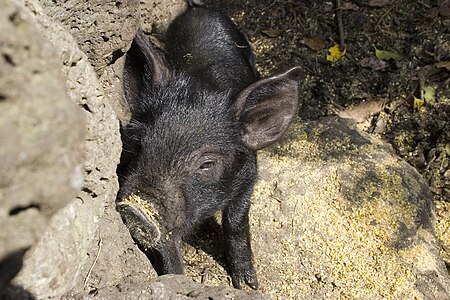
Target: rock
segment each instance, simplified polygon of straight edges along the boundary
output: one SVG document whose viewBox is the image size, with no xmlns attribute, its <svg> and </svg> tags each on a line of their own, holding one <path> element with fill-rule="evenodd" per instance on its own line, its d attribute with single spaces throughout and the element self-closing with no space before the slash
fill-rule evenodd
<svg viewBox="0 0 450 300">
<path fill-rule="evenodd" d="M 343 120 L 336 118 L 326 118 L 316 121 L 296 125 L 290 137 L 284 144 L 258 154 L 260 179 L 255 189 L 251 211 L 251 228 L 255 262 L 262 291 L 274 298 L 299 299 L 337 299 L 346 298 L 387 299 L 448 299 L 450 295 L 450 279 L 441 257 L 433 230 L 435 220 L 432 195 L 426 183 L 414 168 L 397 157 L 389 147 L 365 134 L 360 133 Z M 186 246 L 189 255 L 188 272 L 195 278 L 199 276 L 198 270 L 205 270 L 206 264 L 210 275 L 205 284 L 226 284 L 223 268 L 211 259 L 210 255 L 193 254 L 192 247 Z"/>
<path fill-rule="evenodd" d="M 140 0 L 141 20 L 141 26 L 144 32 L 150 33 L 158 35 L 163 35 L 171 21 L 183 11 L 187 8 L 186 0 Z"/>
<path fill-rule="evenodd" d="M 118 188 L 118 184 L 115 171 L 119 158 L 121 147 L 119 133 L 118 120 L 104 96 L 103 91 L 96 74 L 86 56 L 78 47 L 73 37 L 60 25 L 50 20 L 44 13 L 41 7 L 33 1 L 27 1 L 27 8 L 33 15 L 41 33 L 34 35 L 40 39 L 44 37 L 52 42 L 52 47 L 58 51 L 54 56 L 60 59 L 59 68 L 63 69 L 64 76 L 59 75 L 62 80 L 62 87 L 68 90 L 72 102 L 76 103 L 83 108 L 87 123 L 78 123 L 85 127 L 86 137 L 84 142 L 86 154 L 86 161 L 83 166 L 83 171 L 85 179 L 81 189 L 77 196 L 73 195 L 71 203 L 56 214 L 52 219 L 47 229 L 36 246 L 31 249 L 17 278 L 13 281 L 14 285 L 21 287 L 39 299 L 43 299 L 51 297 L 59 297 L 78 287 L 84 288 L 84 283 L 95 256 L 95 252 L 91 253 L 101 237 L 99 226 L 105 222 L 101 218 L 105 216 L 105 207 L 114 207 L 114 201 Z M 121 251 L 126 252 L 128 248 L 120 243 Z M 125 236 L 130 246 L 134 245 L 129 237 Z M 120 224 L 120 219 L 116 213 L 116 222 Z"/>
<path fill-rule="evenodd" d="M 0 124 L 0 225 L 2 229 L 0 235 L 0 291 L 6 282 L 13 277 L 20 268 L 22 257 L 26 250 L 38 240 L 52 215 L 73 199 L 82 186 L 83 180 L 82 166 L 84 158 L 84 149 L 83 145 L 85 120 L 81 109 L 71 101 L 66 91 L 64 78 L 61 72 L 59 62 L 52 44 L 42 39 L 30 15 L 18 1 L 0 0 L 0 23 Z M 11 255 L 8 260 L 5 255 Z"/>
<path fill-rule="evenodd" d="M 39 1 L 44 8 L 45 13 L 50 16 L 53 21 L 61 24 L 75 39 L 81 49 L 85 53 L 100 79 L 100 83 L 103 88 L 104 95 L 121 121 L 130 118 L 128 109 L 122 100 L 122 88 L 121 79 L 124 59 L 124 55 L 130 46 L 139 24 L 139 0 L 103 1 L 75 1 Z"/>
<path fill-rule="evenodd" d="M 438 251 L 439 247 L 433 232 L 433 224 L 435 220 L 432 195 L 426 183 L 415 169 L 397 157 L 387 145 L 358 132 L 340 119 L 329 118 L 316 122 L 312 122 L 296 128 L 293 141 L 261 156 L 260 167 L 261 180 L 256 191 L 255 219 L 253 225 L 263 231 L 265 237 L 258 246 L 255 257 L 264 257 L 260 269 L 278 270 L 260 281 L 268 283 L 267 292 L 308 299 L 334 298 L 409 299 L 413 298 L 432 299 L 444 299 L 450 296 L 450 281 L 447 271 Z M 271 211 L 272 215 L 262 214 L 261 211 Z M 268 256 L 265 249 L 270 249 L 273 254 Z"/>
<path fill-rule="evenodd" d="M 103 69 L 103 73 L 101 74 L 99 79 L 104 89 L 105 96 L 109 101 L 112 108 L 115 112 L 121 124 L 126 124 L 129 122 L 131 115 L 130 111 L 123 98 L 122 76 L 125 59 L 125 57 L 120 57 L 114 64 Z"/>
<path fill-rule="evenodd" d="M 124 59 L 124 55 L 130 46 L 139 25 L 145 32 L 162 34 L 170 21 L 178 15 L 186 6 L 186 0 L 147 0 L 143 1 L 133 0 L 109 1 L 74 1 L 42 1 L 38 1 L 43 7 L 45 12 L 54 21 L 62 24 L 65 29 L 74 37 L 82 51 L 86 54 L 100 79 L 105 95 L 108 99 L 119 119 L 125 123 L 129 120 L 129 110 L 122 100 L 122 86 L 121 82 Z"/>
<path fill-rule="evenodd" d="M 120 284 L 98 290 L 90 295 L 85 292 L 65 299 L 72 299 L 76 300 L 87 299 L 120 299 L 135 300 L 140 299 L 157 300 L 174 299 L 172 300 L 185 299 L 232 299 L 249 300 L 270 299 L 270 298 L 256 291 L 245 291 L 239 290 L 229 287 L 209 287 L 195 282 L 183 275 L 163 275 L 148 282 L 137 284 Z"/>
<path fill-rule="evenodd" d="M 66 1 L 45 1 L 41 0 L 40 3 L 44 8 L 45 13 L 52 18 L 52 20 L 61 23 L 64 27 L 75 39 L 83 52 L 88 56 L 89 60 L 99 75 L 103 73 L 103 68 L 114 64 L 117 59 L 123 56 L 130 45 L 136 31 L 139 19 L 139 0 L 102 1 L 104 0 L 84 1 L 78 1 L 74 0 Z"/>
</svg>

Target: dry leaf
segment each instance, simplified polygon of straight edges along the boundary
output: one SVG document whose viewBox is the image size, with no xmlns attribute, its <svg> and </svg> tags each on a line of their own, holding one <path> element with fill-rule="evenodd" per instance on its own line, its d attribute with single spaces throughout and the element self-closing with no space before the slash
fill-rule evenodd
<svg viewBox="0 0 450 300">
<path fill-rule="evenodd" d="M 369 117 L 373 114 L 378 113 L 381 111 L 388 101 L 386 100 L 368 100 L 370 101 L 365 101 L 355 106 L 347 108 L 337 114 L 340 118 L 351 119 L 358 123 L 365 121 Z"/>
<path fill-rule="evenodd" d="M 366 58 L 361 59 L 359 63 L 362 67 L 367 68 L 369 68 L 373 70 L 381 70 L 386 68 L 387 67 L 387 63 L 384 61 L 375 57 L 364 57 Z"/>
<path fill-rule="evenodd" d="M 390 4 L 391 1 L 389 0 L 368 0 L 367 6 L 368 4 L 368 6 L 377 7 L 383 7 L 388 4 Z"/>
<path fill-rule="evenodd" d="M 283 31 L 284 30 L 278 29 L 270 29 L 266 30 L 263 30 L 260 32 L 270 38 L 275 38 L 282 35 Z"/>
<path fill-rule="evenodd" d="M 443 61 L 435 63 L 435 66 L 439 68 L 445 68 L 449 69 L 450 67 L 450 61 Z"/>
<path fill-rule="evenodd" d="M 343 2 L 339 8 L 343 10 L 351 10 L 358 11 L 359 9 L 359 7 L 355 4 L 351 2 L 344 2 L 344 4 Z"/>
<path fill-rule="evenodd" d="M 437 63 L 436 62 L 435 67 L 440 68 L 447 68 L 445 69 L 450 70 L 450 61 L 442 61 Z"/>
<path fill-rule="evenodd" d="M 428 15 L 434 17 L 441 16 L 446 17 L 450 16 L 450 7 L 435 7 L 428 10 Z"/>
<path fill-rule="evenodd" d="M 423 105 L 424 107 L 425 101 L 423 99 L 417 98 L 414 96 L 413 95 L 414 100 L 413 105 L 413 109 L 418 109 L 422 107 Z"/>
<path fill-rule="evenodd" d="M 323 37 L 321 36 L 311 36 L 309 37 L 305 37 L 304 40 L 304 44 L 310 48 L 314 50 L 320 50 L 324 49 L 326 45 Z"/>
</svg>

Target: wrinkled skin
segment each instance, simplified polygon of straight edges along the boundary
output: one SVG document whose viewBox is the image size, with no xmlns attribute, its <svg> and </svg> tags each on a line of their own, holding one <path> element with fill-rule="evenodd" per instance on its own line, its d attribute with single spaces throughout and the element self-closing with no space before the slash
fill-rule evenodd
<svg viewBox="0 0 450 300">
<path fill-rule="evenodd" d="M 135 240 L 153 260 L 154 266 L 159 275 L 170 273 L 181 274 L 185 271 L 180 250 L 182 238 L 197 226 L 220 210 L 224 211 L 222 223 L 226 247 L 227 267 L 234 286 L 240 289 L 243 282 L 253 288 L 258 288 L 256 272 L 252 262 L 249 221 L 250 198 L 257 175 L 256 160 L 256 151 L 271 144 L 280 138 L 296 116 L 298 97 L 298 78 L 301 72 L 297 67 L 274 77 L 259 79 L 253 63 L 253 54 L 247 41 L 228 18 L 216 12 L 197 5 L 198 1 L 190 1 L 190 8 L 171 23 L 166 36 L 166 58 L 152 47 L 142 32 L 138 32 L 127 54 L 124 73 L 125 98 L 132 112 L 132 118 L 128 126 L 122 128 L 123 151 L 118 171 L 120 182 L 117 207 Z M 122 200 L 133 194 L 152 204 L 157 214 L 157 224 L 150 220 L 139 205 L 127 204 Z M 161 232 L 159 239 L 155 239 L 155 231 Z"/>
</svg>

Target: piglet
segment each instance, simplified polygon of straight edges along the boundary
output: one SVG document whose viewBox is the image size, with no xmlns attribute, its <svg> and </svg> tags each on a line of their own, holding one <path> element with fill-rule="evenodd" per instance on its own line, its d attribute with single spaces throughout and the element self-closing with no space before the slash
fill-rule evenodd
<svg viewBox="0 0 450 300">
<path fill-rule="evenodd" d="M 244 283 L 253 288 L 258 288 L 257 276 L 252 260 L 249 214 L 250 200 L 257 173 L 256 151 L 270 145 L 280 139 L 296 116 L 298 103 L 298 82 L 301 72 L 299 67 L 269 78 L 260 78 L 255 68 L 252 50 L 246 39 L 229 18 L 215 11 L 202 6 L 200 1 L 189 1 L 189 8 L 172 22 L 166 34 L 166 55 L 162 54 L 151 45 L 140 29 L 127 53 L 123 77 L 124 96 L 132 114 L 130 123 L 122 128 L 123 151 L 119 168 L 120 188 L 117 200 L 117 208 L 134 239 L 151 259 L 158 274 L 184 274 L 184 266 L 180 249 L 183 238 L 197 226 L 221 209 L 227 266 L 234 287 L 239 288 Z"/>
</svg>

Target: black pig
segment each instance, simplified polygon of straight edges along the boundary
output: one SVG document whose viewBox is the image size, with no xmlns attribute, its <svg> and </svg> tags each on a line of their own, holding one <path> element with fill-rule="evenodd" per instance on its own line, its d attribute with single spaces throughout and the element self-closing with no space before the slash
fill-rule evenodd
<svg viewBox="0 0 450 300">
<path fill-rule="evenodd" d="M 126 57 L 123 79 L 125 98 L 130 107 L 132 118 L 129 124 L 122 129 L 123 151 L 118 171 L 120 183 L 117 206 L 134 239 L 153 259 L 153 263 L 158 274 L 184 273 L 184 266 L 180 252 L 182 238 L 196 226 L 215 214 L 220 209 L 223 213 L 222 225 L 225 238 L 227 265 L 234 287 L 239 288 L 244 282 L 254 289 L 259 285 L 252 261 L 249 226 L 249 215 L 250 199 L 257 174 L 255 151 L 272 144 L 280 138 L 294 119 L 297 113 L 299 68 L 295 68 L 274 77 L 259 79 L 253 63 L 253 55 L 249 44 L 243 35 L 228 18 L 215 11 L 199 6 L 200 1 L 189 1 L 190 7 L 170 24 L 166 37 L 166 58 L 152 47 L 142 32 L 138 32 Z M 132 201 L 131 195 L 137 196 Z"/>
</svg>

